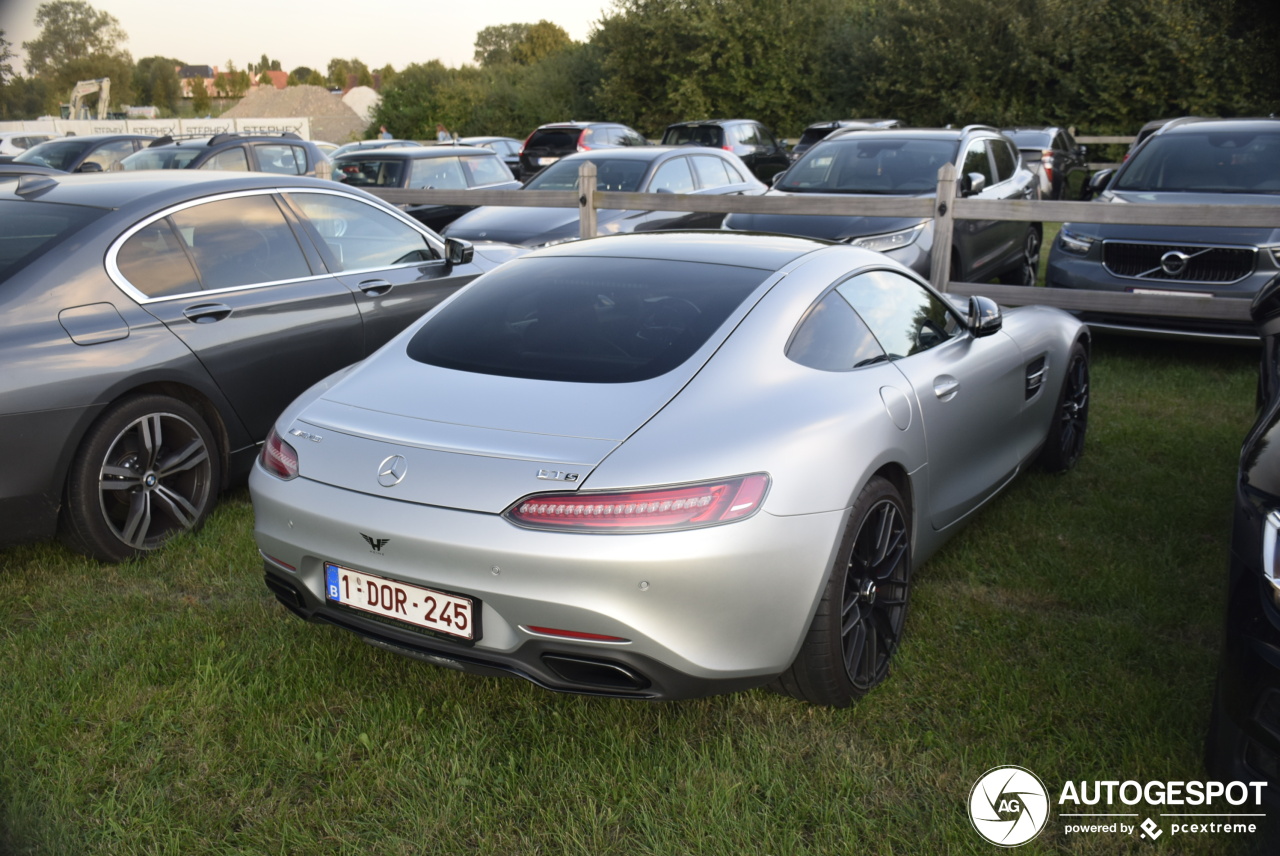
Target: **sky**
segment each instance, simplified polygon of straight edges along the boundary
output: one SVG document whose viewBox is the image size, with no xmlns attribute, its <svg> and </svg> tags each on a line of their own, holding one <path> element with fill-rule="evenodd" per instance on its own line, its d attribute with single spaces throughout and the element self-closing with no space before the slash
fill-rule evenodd
<svg viewBox="0 0 1280 856">
<path fill-rule="evenodd" d="M 559 25 L 576 41 L 586 41 L 594 26 L 612 6 L 612 0 L 552 0 L 537 4 L 514 0 L 318 0 L 304 3 L 275 0 L 218 0 L 201 3 L 167 3 L 154 0 L 87 0 L 94 9 L 113 15 L 129 38 L 125 45 L 135 61 L 148 56 L 169 56 L 194 65 L 215 65 L 224 70 L 229 59 L 241 70 L 264 55 L 279 61 L 286 72 L 304 65 L 324 72 L 331 58 L 359 59 L 373 70 L 389 64 L 399 70 L 412 63 L 437 59 L 450 68 L 473 62 L 475 34 L 486 26 L 547 20 Z M 16 57 L 14 72 L 25 72 L 23 43 L 40 35 L 33 20 L 43 0 L 0 0 L 0 26 Z"/>
</svg>

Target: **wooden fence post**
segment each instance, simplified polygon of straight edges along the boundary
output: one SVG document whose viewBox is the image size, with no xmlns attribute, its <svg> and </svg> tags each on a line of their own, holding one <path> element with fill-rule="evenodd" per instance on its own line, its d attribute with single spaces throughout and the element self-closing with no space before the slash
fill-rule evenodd
<svg viewBox="0 0 1280 856">
<path fill-rule="evenodd" d="M 949 288 L 954 218 L 954 205 L 956 197 L 956 167 L 950 163 L 946 163 L 939 169 L 933 223 L 933 243 L 931 253 L 931 284 L 939 291 L 945 293 Z"/>
<path fill-rule="evenodd" d="M 597 230 L 597 221 L 595 201 L 597 168 L 595 164 L 589 161 L 582 164 L 579 170 L 578 184 L 579 190 L 580 237 L 584 238 L 595 237 Z"/>
</svg>

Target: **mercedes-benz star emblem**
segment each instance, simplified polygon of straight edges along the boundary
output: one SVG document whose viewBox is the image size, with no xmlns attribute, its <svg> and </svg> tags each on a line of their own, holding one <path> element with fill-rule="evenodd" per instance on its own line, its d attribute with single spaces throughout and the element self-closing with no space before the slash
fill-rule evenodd
<svg viewBox="0 0 1280 856">
<path fill-rule="evenodd" d="M 407 460 L 401 455 L 392 455 L 384 459 L 379 466 L 377 478 L 380 485 L 389 488 L 399 484 L 404 478 L 407 472 Z"/>
</svg>

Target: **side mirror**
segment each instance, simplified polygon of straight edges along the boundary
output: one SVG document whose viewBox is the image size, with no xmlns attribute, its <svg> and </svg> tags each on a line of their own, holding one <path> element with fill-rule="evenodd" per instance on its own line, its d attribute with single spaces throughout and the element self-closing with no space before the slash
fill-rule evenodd
<svg viewBox="0 0 1280 856">
<path fill-rule="evenodd" d="M 1103 192 L 1109 184 L 1116 170 L 1114 169 L 1105 169 L 1099 171 L 1092 176 L 1089 182 L 1088 187 L 1090 195 L 1093 196 Z"/>
<path fill-rule="evenodd" d="M 783 176 L 787 172 L 784 169 L 783 171 L 776 173 L 769 182 L 770 186 L 776 186 L 780 181 Z"/>
<path fill-rule="evenodd" d="M 470 242 L 454 238 L 445 237 L 446 259 L 450 265 L 464 265 L 472 262 L 474 254 L 474 247 Z"/>
<path fill-rule="evenodd" d="M 654 192 L 660 194 L 671 194 L 675 192 L 669 188 L 665 187 L 660 188 L 656 188 Z"/>
<path fill-rule="evenodd" d="M 979 194 L 985 189 L 986 183 L 986 179 L 984 175 L 976 173 L 967 173 L 960 178 L 959 188 L 961 197 L 966 197 Z"/>
<path fill-rule="evenodd" d="M 1258 326 L 1260 335 L 1265 336 L 1273 336 L 1280 332 L 1280 276 L 1277 276 L 1264 285 L 1257 293 L 1251 304 L 1250 313 L 1254 323 Z"/>
<path fill-rule="evenodd" d="M 92 173 L 103 172 L 103 168 L 102 165 L 96 162 L 85 162 L 79 166 L 76 170 L 77 173 Z"/>
<path fill-rule="evenodd" d="M 1002 315 L 999 306 L 991 299 L 980 296 L 973 296 L 969 298 L 967 323 L 972 335 L 976 338 L 986 337 L 999 331 L 1002 327 Z"/>
</svg>

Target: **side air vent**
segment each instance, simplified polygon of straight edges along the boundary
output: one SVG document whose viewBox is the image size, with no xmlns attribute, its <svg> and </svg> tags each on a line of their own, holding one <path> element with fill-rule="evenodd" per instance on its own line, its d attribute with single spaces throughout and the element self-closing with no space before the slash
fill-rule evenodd
<svg viewBox="0 0 1280 856">
<path fill-rule="evenodd" d="M 1046 356 L 1040 356 L 1029 364 L 1026 370 L 1025 399 L 1029 400 L 1035 396 L 1045 384 L 1048 368 Z"/>
</svg>

